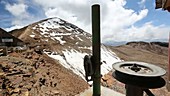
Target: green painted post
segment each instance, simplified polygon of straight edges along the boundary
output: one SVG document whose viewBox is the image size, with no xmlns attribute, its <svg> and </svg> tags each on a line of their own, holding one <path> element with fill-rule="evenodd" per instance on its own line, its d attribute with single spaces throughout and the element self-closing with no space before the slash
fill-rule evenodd
<svg viewBox="0 0 170 96">
<path fill-rule="evenodd" d="M 92 42 L 93 58 L 93 66 L 94 70 L 93 81 L 93 96 L 100 96 L 101 92 L 100 84 L 101 80 L 100 65 L 100 5 L 96 4 L 94 5 L 92 5 Z"/>
</svg>

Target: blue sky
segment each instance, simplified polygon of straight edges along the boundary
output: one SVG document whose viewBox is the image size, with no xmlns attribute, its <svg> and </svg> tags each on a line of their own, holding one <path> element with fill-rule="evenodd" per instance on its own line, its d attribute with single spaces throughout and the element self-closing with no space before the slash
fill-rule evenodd
<svg viewBox="0 0 170 96">
<path fill-rule="evenodd" d="M 170 21 L 169 23 L 170 14 L 166 11 L 159 9 L 155 10 L 155 0 L 0 0 L 0 27 L 8 31 L 16 28 L 20 28 L 43 19 L 53 17 L 57 17 L 61 18 L 78 26 L 91 34 L 91 21 L 90 6 L 95 3 L 99 3 L 101 6 L 101 34 L 102 42 L 106 43 L 110 42 L 129 41 L 154 41 L 158 40 L 163 41 L 168 41 L 168 35 L 170 31 Z"/>
<path fill-rule="evenodd" d="M 136 11 L 138 11 L 142 9 L 143 8 L 147 8 L 149 11 L 146 17 L 144 18 L 140 21 L 135 24 L 138 26 L 139 26 L 147 22 L 151 22 L 149 21 L 153 22 L 154 25 L 162 25 L 160 24 L 170 25 L 170 22 L 166 22 L 170 19 L 167 18 L 170 18 L 170 13 L 166 11 L 161 10 L 163 9 L 157 9 L 156 11 L 155 6 L 155 0 L 145 0 L 145 3 L 142 5 L 140 5 L 137 3 L 143 0 L 127 0 L 127 3 L 125 7 L 128 8 L 132 9 Z"/>
<path fill-rule="evenodd" d="M 148 13 L 146 17 L 145 17 L 141 20 L 135 23 L 134 25 L 140 27 L 149 22 L 152 22 L 150 23 L 154 26 L 152 27 L 156 27 L 160 28 L 158 26 L 166 26 L 163 29 L 166 28 L 167 28 L 166 30 L 162 30 L 162 27 L 161 27 L 159 31 L 157 31 L 154 33 L 152 34 L 157 34 L 158 36 L 158 38 L 151 40 L 150 38 L 146 39 L 149 41 L 149 39 L 152 41 L 161 40 L 167 42 L 169 37 L 169 35 L 170 29 L 169 31 L 170 25 L 169 19 L 170 17 L 170 13 L 167 11 L 160 9 L 155 9 L 155 0 L 135 0 L 138 2 L 128 2 L 131 1 L 136 1 L 134 0 L 127 0 L 127 3 L 125 7 L 132 9 L 136 11 L 140 10 L 140 9 L 144 8 L 148 9 Z M 140 5 L 139 6 L 139 2 L 141 2 L 144 1 L 144 3 Z M 162 35 L 159 36 L 159 33 L 160 34 L 164 34 L 164 38 Z M 163 31 L 165 32 L 162 32 Z"/>
</svg>

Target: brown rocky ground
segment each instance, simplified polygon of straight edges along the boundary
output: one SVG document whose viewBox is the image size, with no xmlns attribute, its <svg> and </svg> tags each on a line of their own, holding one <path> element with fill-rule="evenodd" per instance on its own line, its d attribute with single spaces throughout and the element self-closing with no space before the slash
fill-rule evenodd
<svg viewBox="0 0 170 96">
<path fill-rule="evenodd" d="M 59 62 L 52 59 L 47 56 L 48 55 L 37 53 L 33 50 L 27 50 L 26 52 L 18 53 L 12 52 L 14 53 L 9 54 L 9 56 L 4 56 L 0 57 L 0 96 L 74 96 L 78 94 L 88 88 L 88 84 L 82 79 L 71 71 L 65 68 L 59 64 Z"/>
<path fill-rule="evenodd" d="M 140 61 L 149 63 L 154 64 L 163 68 L 166 70 L 167 70 L 168 60 L 168 50 L 167 46 L 161 46 L 157 44 L 153 43 L 139 42 L 131 42 L 126 45 L 116 46 L 117 47 L 110 46 L 110 47 L 114 53 L 115 52 L 118 56 L 120 58 L 123 60 L 128 61 Z M 110 72 L 110 73 L 104 76 L 102 80 L 104 86 L 108 86 L 108 87 L 117 91 L 125 94 L 125 85 L 120 82 L 116 80 L 112 77 L 112 72 Z M 155 96 L 170 96 L 170 92 L 167 91 L 166 87 L 162 87 L 164 88 L 155 89 L 151 89 L 151 90 Z M 163 78 L 166 80 L 167 80 L 167 73 Z"/>
<path fill-rule="evenodd" d="M 32 88 L 31 89 L 27 87 L 25 88 L 30 90 L 26 91 L 32 96 L 45 95 L 49 96 L 49 94 L 51 95 L 64 96 L 73 96 L 83 91 L 88 88 L 89 85 L 80 77 L 74 74 L 72 71 L 65 68 L 57 61 L 53 60 L 44 54 L 35 53 L 41 51 L 48 53 L 48 55 L 53 54 L 64 55 L 62 50 L 67 50 L 74 49 L 81 52 L 92 52 L 88 49 L 81 49 L 78 47 L 82 47 L 82 48 L 91 46 L 91 36 L 90 34 L 85 32 L 81 29 L 74 25 L 63 20 L 60 21 L 62 22 L 55 21 L 56 19 L 49 18 L 29 25 L 21 29 L 17 29 L 10 32 L 12 35 L 22 40 L 31 50 L 24 52 L 20 54 L 16 53 L 14 55 L 14 53 L 7 57 L 13 58 L 14 57 L 18 59 L 19 60 L 15 60 L 18 61 L 22 58 L 28 60 L 32 63 L 30 63 L 26 65 L 16 66 L 20 68 L 14 70 L 22 69 L 22 67 L 27 68 L 25 73 L 24 74 L 27 73 L 33 74 L 26 80 L 24 79 L 24 86 L 29 84 Z M 45 22 L 49 24 L 49 26 L 43 26 Z M 53 24 L 54 25 L 61 26 L 58 28 L 54 28 Z M 13 64 L 7 63 L 7 65 L 13 66 Z M 22 78 L 23 74 L 19 74 Z M 41 30 L 43 29 L 47 29 L 45 31 Z M 6 75 L 5 76 L 5 78 L 9 78 Z M 51 24 L 49 21 L 47 20 L 51 20 Z M 3 71 L 2 72 L 6 74 L 8 74 Z M 66 42 L 62 44 L 61 42 Z M 10 62 L 14 62 L 12 61 L 7 61 Z M 11 76 L 12 78 L 15 76 Z M 11 79 L 9 79 L 12 83 Z M 28 71 L 31 70 L 31 72 Z M 52 53 L 55 52 L 54 54 Z M 0 61 L 1 63 L 1 58 Z M 23 61 L 22 59 L 21 62 Z"/>
</svg>

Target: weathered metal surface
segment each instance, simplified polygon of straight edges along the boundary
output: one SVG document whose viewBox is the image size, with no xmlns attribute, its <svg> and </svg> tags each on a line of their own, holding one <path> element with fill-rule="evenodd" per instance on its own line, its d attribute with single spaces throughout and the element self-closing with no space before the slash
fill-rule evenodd
<svg viewBox="0 0 170 96">
<path fill-rule="evenodd" d="M 155 9 L 163 8 L 161 9 L 165 10 L 168 10 L 170 13 L 170 0 L 155 0 L 155 6 L 156 4 Z"/>
<path fill-rule="evenodd" d="M 168 8 L 170 7 L 170 0 L 163 0 L 165 1 L 164 8 L 164 9 L 169 10 Z"/>
<path fill-rule="evenodd" d="M 159 67 L 152 64 L 150 64 L 142 62 L 131 61 L 128 61 L 124 62 L 120 62 L 113 64 L 113 68 L 118 71 L 126 74 L 131 75 L 143 77 L 157 77 L 162 76 L 166 74 L 166 71 L 162 68 Z"/>
<path fill-rule="evenodd" d="M 100 87 L 101 79 L 100 64 L 100 5 L 96 4 L 94 5 L 92 5 L 92 45 L 93 55 L 92 60 L 94 73 L 93 76 L 93 96 L 100 96 L 101 92 L 101 88 Z"/>
<path fill-rule="evenodd" d="M 119 81 L 125 84 L 130 85 L 137 86 L 137 87 L 150 89 L 151 87 L 151 89 L 156 88 L 160 88 L 164 86 L 165 84 L 165 80 L 163 78 L 159 77 L 143 77 L 131 75 L 125 74 L 118 71 L 114 71 L 116 72 L 113 72 L 113 77 Z"/>
<path fill-rule="evenodd" d="M 162 8 L 163 4 L 162 5 L 162 0 L 155 0 L 155 6 L 156 4 L 155 8 L 158 9 L 158 8 Z"/>
<path fill-rule="evenodd" d="M 85 74 L 85 78 L 87 82 L 92 81 L 93 69 L 92 65 L 91 56 L 87 55 L 85 55 L 84 60 L 84 66 Z M 89 78 L 90 76 L 90 80 Z"/>
<path fill-rule="evenodd" d="M 152 88 L 159 88 L 165 86 L 165 81 L 161 76 L 165 75 L 166 71 L 163 69 L 157 66 L 150 64 L 142 62 L 128 61 L 124 62 L 120 62 L 113 64 L 113 68 L 115 69 L 115 72 L 113 72 L 113 77 L 117 79 L 119 81 L 125 84 L 126 84 L 126 96 L 143 96 L 143 92 L 145 91 L 148 94 L 152 96 L 154 96 L 149 89 Z"/>
</svg>

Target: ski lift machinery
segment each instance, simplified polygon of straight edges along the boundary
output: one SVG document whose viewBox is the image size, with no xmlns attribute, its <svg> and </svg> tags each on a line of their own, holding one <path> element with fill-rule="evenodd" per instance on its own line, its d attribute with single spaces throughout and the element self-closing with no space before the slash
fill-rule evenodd
<svg viewBox="0 0 170 96">
<path fill-rule="evenodd" d="M 93 96 L 100 96 L 101 94 L 101 89 L 100 85 L 101 81 L 100 64 L 101 66 L 100 59 L 100 5 L 96 4 L 95 4 L 91 6 L 92 10 L 92 56 L 86 55 L 84 58 L 84 67 L 86 75 L 86 79 L 87 81 L 93 81 Z M 89 80 L 88 77 L 89 76 L 91 76 L 91 79 Z"/>
<path fill-rule="evenodd" d="M 143 96 L 143 93 L 146 92 L 146 94 L 150 96 L 154 96 L 150 90 L 148 89 L 158 88 L 163 87 L 165 85 L 165 81 L 161 76 L 165 75 L 166 71 L 163 69 L 155 65 L 143 62 L 131 61 L 123 61 L 125 62 L 120 62 L 113 64 L 113 68 L 116 70 L 113 73 L 113 77 L 119 81 L 125 84 L 126 90 L 126 96 Z"/>
<path fill-rule="evenodd" d="M 148 89 L 155 88 L 159 88 L 164 86 L 165 85 L 165 81 L 161 76 L 165 75 L 166 71 L 163 69 L 157 66 L 150 64 L 142 62 L 128 61 L 124 62 L 120 62 L 113 64 L 113 69 L 115 70 L 113 73 L 113 77 L 119 81 L 125 84 L 126 90 L 126 96 L 143 96 L 144 91 L 145 92 L 150 96 L 154 96 L 150 90 Z M 93 81 L 93 96 L 100 96 L 101 94 L 101 90 L 100 86 L 101 80 L 100 64 L 101 66 L 100 57 L 100 5 L 96 4 L 92 5 L 92 56 L 84 56 L 86 57 L 86 61 L 84 58 L 84 63 L 86 72 L 84 73 L 87 73 L 87 69 L 91 66 L 90 70 L 88 70 L 89 73 L 85 75 L 88 75 L 86 79 L 88 80 L 86 81 Z M 89 75 L 92 78 L 89 80 L 87 79 Z"/>
</svg>

